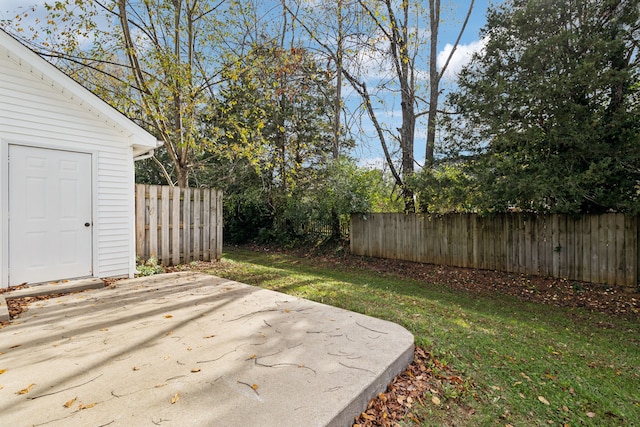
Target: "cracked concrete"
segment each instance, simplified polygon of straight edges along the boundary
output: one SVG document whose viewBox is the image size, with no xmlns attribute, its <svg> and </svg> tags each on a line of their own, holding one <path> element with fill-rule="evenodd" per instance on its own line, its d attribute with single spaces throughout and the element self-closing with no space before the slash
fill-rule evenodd
<svg viewBox="0 0 640 427">
<path fill-rule="evenodd" d="M 385 389 L 392 378 L 406 367 L 413 357 L 413 335 L 396 324 L 321 304 L 215 277 L 196 273 L 175 273 L 117 282 L 116 288 L 104 288 L 37 302 L 10 325 L 0 330 L 0 373 L 0 425 L 95 426 L 161 425 L 166 426 L 350 426 L 355 416 L 365 409 L 369 399 Z"/>
</svg>

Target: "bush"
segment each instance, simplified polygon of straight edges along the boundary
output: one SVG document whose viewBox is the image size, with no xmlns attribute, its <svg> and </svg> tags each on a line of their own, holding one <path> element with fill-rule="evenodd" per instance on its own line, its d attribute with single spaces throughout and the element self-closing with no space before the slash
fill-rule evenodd
<svg viewBox="0 0 640 427">
<path fill-rule="evenodd" d="M 158 265 L 158 260 L 154 257 L 150 257 L 146 262 L 144 262 L 137 258 L 137 266 L 138 276 L 149 276 L 157 274 L 160 274 L 165 272 L 164 268 L 160 265 Z"/>
</svg>

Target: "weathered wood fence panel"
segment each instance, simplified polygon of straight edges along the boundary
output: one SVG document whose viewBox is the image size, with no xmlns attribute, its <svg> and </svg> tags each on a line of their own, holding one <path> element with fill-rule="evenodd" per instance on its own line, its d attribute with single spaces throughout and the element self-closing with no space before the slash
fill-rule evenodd
<svg viewBox="0 0 640 427">
<path fill-rule="evenodd" d="M 612 213 L 597 215 L 534 215 L 518 213 L 511 213 L 484 217 L 473 214 L 454 214 L 439 216 L 392 214 L 359 214 L 351 216 L 351 254 L 455 266 L 504 271 L 631 287 L 638 286 L 640 262 L 639 218 Z"/>
<path fill-rule="evenodd" d="M 161 264 L 167 266 L 199 260 L 219 260 L 222 254 L 223 233 L 222 191 L 215 189 L 200 189 L 136 184 L 136 253 L 139 258 L 145 260 L 155 256 Z"/>
</svg>

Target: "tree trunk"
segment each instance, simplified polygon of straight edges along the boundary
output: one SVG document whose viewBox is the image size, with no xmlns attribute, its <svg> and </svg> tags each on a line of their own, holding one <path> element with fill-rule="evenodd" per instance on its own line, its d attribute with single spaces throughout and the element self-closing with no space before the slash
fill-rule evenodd
<svg viewBox="0 0 640 427">
<path fill-rule="evenodd" d="M 440 0 L 429 0 L 430 37 L 429 77 L 429 102 L 427 128 L 427 133 L 425 159 L 425 168 L 429 169 L 433 167 L 434 163 L 434 152 L 436 128 L 436 119 L 439 91 L 440 74 L 437 69 L 437 60 L 438 38 L 440 15 Z"/>
</svg>

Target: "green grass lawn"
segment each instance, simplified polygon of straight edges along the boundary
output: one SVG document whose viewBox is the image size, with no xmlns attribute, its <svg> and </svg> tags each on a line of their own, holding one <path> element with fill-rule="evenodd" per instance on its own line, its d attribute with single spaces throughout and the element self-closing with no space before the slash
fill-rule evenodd
<svg viewBox="0 0 640 427">
<path fill-rule="evenodd" d="M 630 320 L 581 310 L 528 303 L 502 295 L 484 296 L 451 290 L 446 287 L 374 272 L 363 268 L 340 267 L 315 259 L 226 247 L 223 261 L 207 272 L 234 280 L 332 305 L 398 323 L 413 333 L 417 344 L 432 353 L 435 358 L 454 369 L 465 381 L 466 387 L 446 388 L 440 392 L 441 404 L 436 406 L 428 397 L 422 400 L 426 403 L 413 409 L 415 414 L 424 426 L 452 425 L 573 426 L 640 426 L 640 319 Z"/>
</svg>

